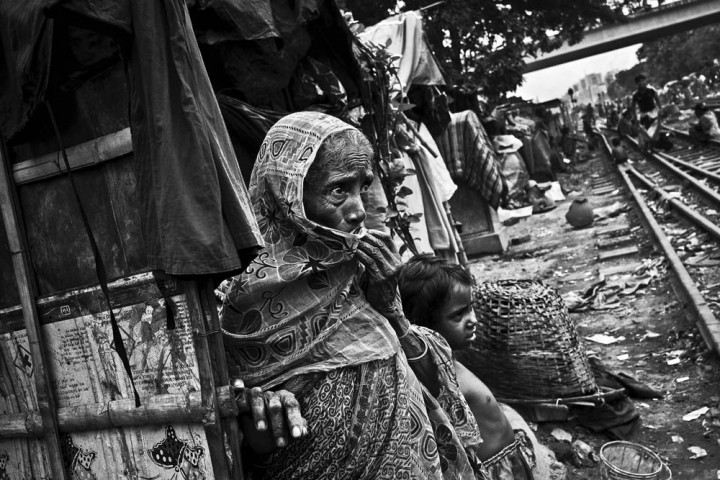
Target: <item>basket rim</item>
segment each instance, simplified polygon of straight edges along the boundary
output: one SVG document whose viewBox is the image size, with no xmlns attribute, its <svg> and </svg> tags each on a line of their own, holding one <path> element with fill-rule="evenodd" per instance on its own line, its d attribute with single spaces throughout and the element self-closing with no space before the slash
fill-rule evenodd
<svg viewBox="0 0 720 480">
<path fill-rule="evenodd" d="M 603 443 L 599 453 L 601 460 L 604 465 L 615 473 L 624 474 L 632 473 L 640 478 L 646 477 L 649 478 L 654 478 L 662 472 L 667 467 L 658 454 L 643 445 L 632 442 L 619 440 Z M 649 473 L 638 473 L 628 472 L 617 467 L 608 461 L 605 455 L 605 450 L 607 447 L 618 446 L 620 445 L 629 446 L 631 447 L 649 454 L 657 459 L 660 465 L 656 471 Z"/>
</svg>

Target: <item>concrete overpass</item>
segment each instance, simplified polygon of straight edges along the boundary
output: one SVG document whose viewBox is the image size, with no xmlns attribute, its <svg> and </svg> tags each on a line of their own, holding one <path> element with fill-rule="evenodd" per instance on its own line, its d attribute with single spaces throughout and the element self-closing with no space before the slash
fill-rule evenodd
<svg viewBox="0 0 720 480">
<path fill-rule="evenodd" d="M 630 18 L 627 23 L 610 25 L 587 31 L 582 41 L 571 46 L 566 42 L 560 48 L 536 58 L 528 57 L 524 73 L 535 71 L 639 43 L 656 39 L 684 31 L 720 22 L 720 0 L 684 0 L 667 4 L 647 12 L 640 13 Z"/>
</svg>

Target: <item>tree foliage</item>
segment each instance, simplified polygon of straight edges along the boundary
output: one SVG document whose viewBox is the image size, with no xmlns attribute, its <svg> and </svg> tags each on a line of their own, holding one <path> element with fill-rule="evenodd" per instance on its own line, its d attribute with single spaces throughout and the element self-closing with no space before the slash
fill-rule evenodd
<svg viewBox="0 0 720 480">
<path fill-rule="evenodd" d="M 584 29 L 605 22 L 615 21 L 623 17 L 612 5 L 604 0 L 538 0 L 452 0 L 423 11 L 426 32 L 433 51 L 453 83 L 479 88 L 490 100 L 498 100 L 521 84 L 525 57 L 532 56 L 558 48 L 564 40 L 574 43 L 581 39 Z M 390 2 L 385 0 L 378 2 L 366 2 L 362 0 L 344 0 L 347 6 L 358 20 L 369 25 L 371 20 L 387 15 Z M 431 0 L 406 0 L 402 10 L 417 10 L 429 4 Z M 373 9 L 371 5 L 378 5 L 378 9 Z"/>
<path fill-rule="evenodd" d="M 620 99 L 630 95 L 635 91 L 637 87 L 635 82 L 635 78 L 638 74 L 645 73 L 645 63 L 639 63 L 627 70 L 622 70 L 614 75 L 614 79 L 610 74 L 606 80 L 608 97 L 615 99 Z"/>
<path fill-rule="evenodd" d="M 640 62 L 631 68 L 617 73 L 612 81 L 608 82 L 608 95 L 613 98 L 621 98 L 632 93 L 636 87 L 634 79 L 636 75 L 642 73 L 646 75 L 650 83 L 657 87 L 661 87 L 673 80 L 680 80 L 684 77 L 694 73 L 705 76 L 709 85 L 720 85 L 720 53 L 716 47 L 720 42 L 720 26 L 714 25 L 681 33 L 643 44 L 636 54 Z"/>
<path fill-rule="evenodd" d="M 709 77 L 717 68 L 714 63 L 720 56 L 718 49 L 720 42 L 720 26 L 714 25 L 684 32 L 644 44 L 637 52 L 638 59 L 645 63 L 645 73 L 651 81 L 660 86 L 672 80 L 678 80 L 691 73 L 703 74 Z"/>
</svg>

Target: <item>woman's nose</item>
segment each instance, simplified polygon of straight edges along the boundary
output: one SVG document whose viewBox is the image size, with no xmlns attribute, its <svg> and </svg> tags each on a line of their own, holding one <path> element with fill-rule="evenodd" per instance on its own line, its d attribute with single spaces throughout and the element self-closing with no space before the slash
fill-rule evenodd
<svg viewBox="0 0 720 480">
<path fill-rule="evenodd" d="M 366 214 L 363 202 L 361 196 L 359 195 L 353 195 L 348 201 L 346 205 L 345 222 L 354 226 L 360 226 L 364 221 L 366 217 Z"/>
</svg>

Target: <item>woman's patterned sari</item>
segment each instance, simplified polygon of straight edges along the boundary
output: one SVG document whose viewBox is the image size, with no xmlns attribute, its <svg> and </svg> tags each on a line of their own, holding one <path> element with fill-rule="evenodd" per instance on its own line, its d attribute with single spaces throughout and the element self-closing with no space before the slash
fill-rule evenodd
<svg viewBox="0 0 720 480">
<path fill-rule="evenodd" d="M 352 127 L 332 117 L 310 111 L 286 116 L 269 131 L 260 149 L 250 183 L 250 195 L 267 248 L 231 285 L 221 315 L 230 374 L 243 379 L 248 386 L 281 387 L 296 392 L 311 435 L 275 453 L 265 467 L 253 472 L 253 478 L 292 479 L 473 479 L 474 473 L 461 442 L 444 410 L 423 388 L 410 368 L 389 322 L 369 305 L 357 283 L 359 267 L 355 254 L 360 236 L 322 227 L 306 219 L 303 206 L 303 180 L 323 140 L 330 134 Z"/>
</svg>

